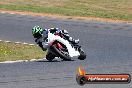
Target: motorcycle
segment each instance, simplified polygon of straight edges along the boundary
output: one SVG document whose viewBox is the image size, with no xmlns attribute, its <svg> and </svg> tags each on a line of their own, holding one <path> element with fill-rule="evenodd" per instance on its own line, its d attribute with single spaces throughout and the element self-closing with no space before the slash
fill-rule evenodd
<svg viewBox="0 0 132 88">
<path fill-rule="evenodd" d="M 78 56 L 78 59 L 82 60 L 86 59 L 86 55 L 84 51 L 82 50 L 81 46 L 77 45 L 74 45 L 64 38 L 64 36 L 62 39 L 62 35 L 61 33 L 55 34 L 51 34 L 53 33 L 48 32 L 48 36 L 47 39 L 45 39 L 43 43 L 42 43 L 44 47 L 46 47 L 48 50 L 48 54 L 47 52 L 46 59 L 49 61 L 51 61 L 56 57 L 60 58 L 66 61 L 70 61 L 72 57 L 77 56 Z"/>
</svg>

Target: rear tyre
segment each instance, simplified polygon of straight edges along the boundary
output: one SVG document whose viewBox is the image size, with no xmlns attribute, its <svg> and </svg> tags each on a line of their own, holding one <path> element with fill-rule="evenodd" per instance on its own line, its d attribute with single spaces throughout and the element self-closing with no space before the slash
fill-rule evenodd
<svg viewBox="0 0 132 88">
<path fill-rule="evenodd" d="M 55 57 L 52 53 L 48 53 L 46 56 L 46 58 L 48 61 L 52 61 Z"/>
</svg>

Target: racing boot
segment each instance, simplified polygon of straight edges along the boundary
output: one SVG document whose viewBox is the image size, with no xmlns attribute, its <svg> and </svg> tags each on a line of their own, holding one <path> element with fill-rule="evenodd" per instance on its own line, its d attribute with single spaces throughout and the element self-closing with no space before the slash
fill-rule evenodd
<svg viewBox="0 0 132 88">
<path fill-rule="evenodd" d="M 69 37 L 69 41 L 74 45 L 77 45 L 79 43 L 79 39 L 76 40 L 71 37 Z"/>
<path fill-rule="evenodd" d="M 78 44 L 79 42 L 79 40 L 80 39 L 76 40 L 69 36 L 68 31 L 66 30 L 62 30 L 62 33 L 64 37 L 65 38 L 74 45 L 74 44 Z"/>
</svg>

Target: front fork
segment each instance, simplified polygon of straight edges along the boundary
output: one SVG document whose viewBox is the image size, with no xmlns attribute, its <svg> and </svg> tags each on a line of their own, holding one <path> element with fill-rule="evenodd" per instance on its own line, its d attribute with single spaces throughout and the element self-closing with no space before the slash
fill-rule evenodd
<svg viewBox="0 0 132 88">
<path fill-rule="evenodd" d="M 81 46 L 79 45 L 73 45 L 73 46 L 75 49 L 76 50 L 80 52 L 81 50 L 82 52 Z"/>
</svg>

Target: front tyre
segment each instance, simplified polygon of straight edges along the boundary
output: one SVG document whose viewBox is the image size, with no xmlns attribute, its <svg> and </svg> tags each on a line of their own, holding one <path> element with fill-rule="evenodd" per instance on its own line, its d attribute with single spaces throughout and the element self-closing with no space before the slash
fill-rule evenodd
<svg viewBox="0 0 132 88">
<path fill-rule="evenodd" d="M 55 46 L 52 47 L 54 51 L 55 51 L 57 55 L 65 61 L 71 61 L 71 57 L 69 56 L 68 52 L 64 51 L 59 48 L 59 49 Z"/>
<path fill-rule="evenodd" d="M 80 56 L 78 58 L 79 60 L 83 60 L 86 59 L 86 55 L 84 51 L 82 50 L 80 50 L 79 54 L 80 52 Z"/>
</svg>

